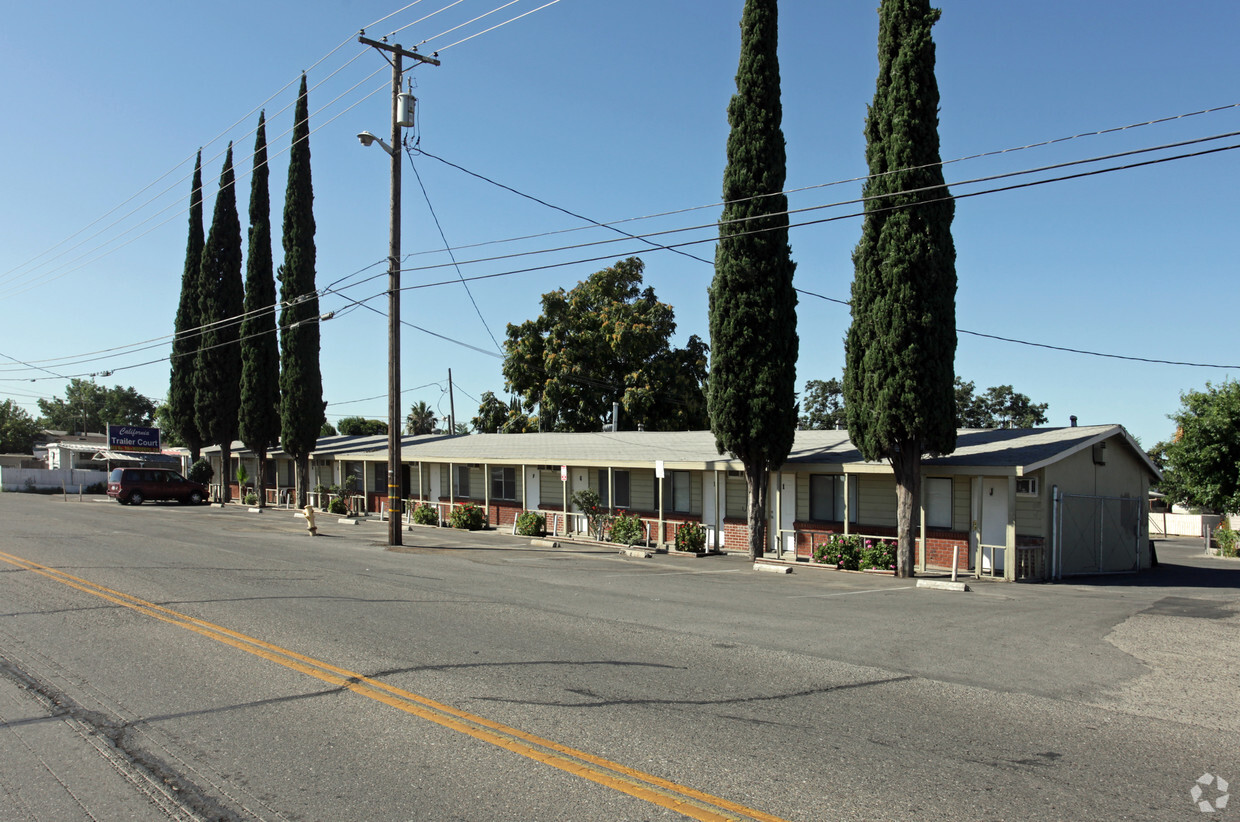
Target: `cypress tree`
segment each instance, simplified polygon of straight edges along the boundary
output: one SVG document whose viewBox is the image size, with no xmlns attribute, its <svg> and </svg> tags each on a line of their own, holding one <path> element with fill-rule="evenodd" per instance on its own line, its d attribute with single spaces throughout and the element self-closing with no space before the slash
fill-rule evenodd
<svg viewBox="0 0 1240 822">
<path fill-rule="evenodd" d="M 197 366 L 197 354 L 201 337 L 198 305 L 201 291 L 200 279 L 201 257 L 204 243 L 201 154 L 199 149 L 192 180 L 188 239 L 179 302 L 174 325 L 175 335 L 172 343 L 170 385 L 168 399 L 169 415 L 176 434 L 190 451 L 192 461 L 198 460 L 203 440 L 196 423 L 194 374 Z"/>
<path fill-rule="evenodd" d="M 284 261 L 280 268 L 282 310 L 281 315 L 280 411 L 282 447 L 292 456 L 296 465 L 296 494 L 298 507 L 304 506 L 309 482 L 309 458 L 325 420 L 319 359 L 320 341 L 318 297 L 315 286 L 315 230 L 309 140 L 307 84 L 303 73 L 296 110 L 283 220 Z"/>
<path fill-rule="evenodd" d="M 777 0 L 746 0 L 741 21 L 742 39 L 735 93 L 727 110 L 730 125 L 723 188 L 724 206 L 716 255 L 715 274 L 709 293 L 711 352 L 708 386 L 708 410 L 717 446 L 743 462 L 747 484 L 750 557 L 764 555 L 768 473 L 780 467 L 791 449 L 796 428 L 795 365 L 798 353 L 793 275 L 795 268 L 788 243 L 787 199 L 783 192 L 786 168 L 777 48 Z"/>
<path fill-rule="evenodd" d="M 201 269 L 200 319 L 204 327 L 195 378 L 197 425 L 205 441 L 221 446 L 222 484 L 222 502 L 230 501 L 231 445 L 238 435 L 238 414 L 240 402 L 240 359 L 238 324 L 243 302 L 241 235 L 236 203 L 231 142 L 227 151 L 211 225 L 202 254 Z"/>
<path fill-rule="evenodd" d="M 934 70 L 936 53 L 930 30 L 941 14 L 925 0 L 883 0 L 879 9 L 879 74 L 865 129 L 870 177 L 864 187 L 866 202 L 862 236 L 854 252 L 855 277 L 852 288 L 852 322 L 846 338 L 845 403 L 850 437 L 866 459 L 890 459 L 897 487 L 898 575 L 911 576 L 913 568 L 912 514 L 920 496 L 922 454 L 949 454 L 955 447 L 954 357 L 956 346 L 955 307 L 955 250 L 950 228 L 955 209 L 942 174 L 938 129 L 939 95 Z"/>
<path fill-rule="evenodd" d="M 265 113 L 260 113 L 254 155 L 249 217 L 244 306 L 245 318 L 241 325 L 241 358 L 242 362 L 239 428 L 240 438 L 257 457 L 258 475 L 255 482 L 259 507 L 265 507 L 267 453 L 269 446 L 276 442 L 280 433 L 279 398 L 279 351 L 275 325 L 275 289 L 273 269 L 268 166 L 265 127 Z"/>
</svg>

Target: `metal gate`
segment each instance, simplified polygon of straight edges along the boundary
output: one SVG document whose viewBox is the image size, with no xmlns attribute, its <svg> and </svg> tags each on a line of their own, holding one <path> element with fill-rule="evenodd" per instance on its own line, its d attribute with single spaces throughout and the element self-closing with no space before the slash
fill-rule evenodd
<svg viewBox="0 0 1240 822">
<path fill-rule="evenodd" d="M 1135 498 L 1061 494 L 1055 499 L 1056 539 L 1053 574 L 1056 578 L 1067 575 L 1136 572 L 1139 568 L 1141 502 Z"/>
</svg>

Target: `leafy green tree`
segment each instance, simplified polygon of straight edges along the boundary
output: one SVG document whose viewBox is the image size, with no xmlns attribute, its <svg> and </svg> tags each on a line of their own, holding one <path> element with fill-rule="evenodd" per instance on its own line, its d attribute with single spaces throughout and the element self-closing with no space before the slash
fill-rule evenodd
<svg viewBox="0 0 1240 822">
<path fill-rule="evenodd" d="M 222 465 L 230 466 L 232 442 L 238 437 L 238 415 L 241 397 L 241 367 L 238 323 L 242 310 L 243 300 L 241 235 L 236 203 L 232 146 L 230 142 L 226 155 L 210 228 L 202 254 L 199 317 L 204 327 L 195 378 L 197 427 L 205 441 L 220 445 Z M 229 502 L 231 485 L 225 481 L 222 485 L 222 501 Z"/>
<path fill-rule="evenodd" d="M 437 417 L 436 411 L 424 401 L 419 401 L 413 405 L 409 414 L 406 419 L 405 433 L 415 435 L 426 435 L 435 433 L 436 429 Z"/>
<path fill-rule="evenodd" d="M 787 197 L 782 193 L 787 172 L 777 47 L 778 17 L 776 0 L 746 0 L 741 18 L 741 48 L 734 94 L 727 109 L 730 128 L 723 185 L 724 206 L 709 301 L 711 352 L 708 404 L 710 423 L 720 453 L 726 451 L 743 463 L 748 493 L 747 518 L 750 556 L 756 558 L 764 554 L 768 476 L 782 465 L 793 444 L 797 420 L 795 369 L 799 344 L 796 328 L 796 294 L 792 284 L 795 268 L 788 243 Z"/>
<path fill-rule="evenodd" d="M 453 430 L 453 434 L 458 436 L 470 434 L 469 424 L 462 422 L 458 422 L 454 424 Z"/>
<path fill-rule="evenodd" d="M 132 387 L 105 388 L 90 381 L 75 378 L 70 380 L 65 390 L 65 399 L 38 400 L 42 427 L 56 430 L 104 433 L 108 425 L 153 426 L 156 406 L 152 400 L 140 394 Z"/>
<path fill-rule="evenodd" d="M 625 427 L 643 426 L 649 430 L 682 430 L 704 426 L 705 345 L 694 336 L 685 350 L 672 349 L 669 342 L 676 329 L 673 307 L 658 300 L 652 287 L 641 289 L 643 264 L 639 258 L 629 258 L 593 274 L 566 293 L 562 288 L 542 295 L 542 315 L 519 325 L 508 325 L 503 370 L 507 389 L 520 395 L 527 411 L 538 406 L 545 429 L 564 431 L 598 431 L 610 417 L 614 401 L 620 403 Z"/>
<path fill-rule="evenodd" d="M 41 430 L 37 421 L 14 401 L 10 399 L 0 400 L 0 453 L 17 454 L 32 454 L 34 438 Z"/>
<path fill-rule="evenodd" d="M 473 430 L 479 433 L 524 433 L 537 430 L 537 422 L 524 412 L 520 400 L 514 396 L 507 404 L 497 398 L 493 392 L 487 391 L 482 394 L 478 415 L 470 420 Z"/>
<path fill-rule="evenodd" d="M 281 442 L 296 464 L 296 498 L 298 507 L 304 507 L 310 482 L 309 456 L 326 421 L 319 356 L 320 350 L 319 307 L 315 281 L 316 254 L 306 78 L 303 73 L 296 108 L 283 219 L 283 237 L 284 261 L 279 270 L 282 309 L 280 318 L 281 336 L 280 390 Z"/>
<path fill-rule="evenodd" d="M 482 393 L 478 416 L 471 418 L 471 424 L 474 430 L 480 433 L 493 433 L 502 432 L 508 417 L 509 406 L 498 398 L 490 390 Z"/>
<path fill-rule="evenodd" d="M 388 433 L 388 425 L 386 421 L 367 419 L 357 416 L 341 418 L 337 424 L 337 430 L 341 435 L 362 436 L 369 436 L 384 435 Z"/>
<path fill-rule="evenodd" d="M 835 378 L 827 380 L 807 380 L 802 401 L 802 415 L 799 420 L 801 428 L 809 430 L 834 430 L 846 427 L 846 416 L 843 398 L 843 388 L 841 380 Z"/>
<path fill-rule="evenodd" d="M 1046 411 L 1048 403 L 1035 403 L 1026 395 L 1015 391 L 1011 385 L 992 386 L 979 396 L 974 395 L 974 383 L 964 381 L 957 375 L 954 385 L 956 401 L 956 427 L 961 428 L 1033 428 L 1047 423 Z"/>
<path fill-rule="evenodd" d="M 188 447 L 179 435 L 178 426 L 173 422 L 170 404 L 166 401 L 157 405 L 154 414 L 154 424 L 161 429 L 161 442 L 164 447 Z"/>
<path fill-rule="evenodd" d="M 192 180 L 189 231 L 179 302 L 174 325 L 175 332 L 170 360 L 171 370 L 168 400 L 168 430 L 190 450 L 192 459 L 197 460 L 204 440 L 197 428 L 196 415 L 195 375 L 201 338 L 199 304 L 202 288 L 200 280 L 202 251 L 204 244 L 201 150 L 199 150 Z"/>
<path fill-rule="evenodd" d="M 1240 382 L 1227 381 L 1217 386 L 1207 383 L 1204 391 L 1182 392 L 1180 410 L 1168 416 L 1178 425 L 1176 435 L 1171 442 L 1158 444 L 1153 450 L 1161 452 L 1166 466 L 1159 488 L 1170 501 L 1225 514 L 1240 512 Z"/>
<path fill-rule="evenodd" d="M 276 296 L 273 269 L 265 112 L 260 112 L 253 160 L 245 282 L 244 319 L 241 324 L 241 367 L 239 437 L 257 458 L 256 494 L 258 506 L 265 508 L 268 449 L 279 441 L 280 429 L 279 402 L 279 351 L 275 315 Z"/>
<path fill-rule="evenodd" d="M 338 432 L 336 428 L 329 422 L 325 420 L 320 428 L 319 437 L 337 436 Z"/>
<path fill-rule="evenodd" d="M 869 177 L 862 191 L 866 200 L 862 237 L 854 252 L 855 277 L 852 289 L 852 322 L 846 338 L 845 400 L 851 440 L 868 460 L 890 459 L 897 486 L 898 575 L 909 576 L 913 573 L 913 509 L 919 497 L 922 454 L 947 454 L 955 450 L 955 251 L 950 228 L 955 210 L 942 175 L 938 130 L 939 93 L 934 71 L 935 49 L 930 30 L 941 14 L 925 0 L 882 0 L 879 10 L 879 74 L 865 129 Z"/>
</svg>

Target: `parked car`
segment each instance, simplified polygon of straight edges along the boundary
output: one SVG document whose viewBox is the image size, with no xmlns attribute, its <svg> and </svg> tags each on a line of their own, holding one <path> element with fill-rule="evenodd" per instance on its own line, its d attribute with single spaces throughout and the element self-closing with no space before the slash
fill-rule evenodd
<svg viewBox="0 0 1240 822">
<path fill-rule="evenodd" d="M 122 504 L 140 504 L 146 500 L 176 500 L 183 504 L 200 504 L 208 499 L 209 492 L 205 485 L 189 480 L 175 470 L 154 468 L 117 468 L 110 471 L 107 494 Z"/>
</svg>

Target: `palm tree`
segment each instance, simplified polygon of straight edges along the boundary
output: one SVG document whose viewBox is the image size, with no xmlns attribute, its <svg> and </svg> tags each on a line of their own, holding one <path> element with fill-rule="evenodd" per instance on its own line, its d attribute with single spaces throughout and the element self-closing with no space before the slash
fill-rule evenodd
<svg viewBox="0 0 1240 822">
<path fill-rule="evenodd" d="M 434 433 L 437 416 L 435 410 L 424 401 L 418 401 L 412 408 L 406 419 L 406 433 L 416 435 L 422 435 Z"/>
</svg>

